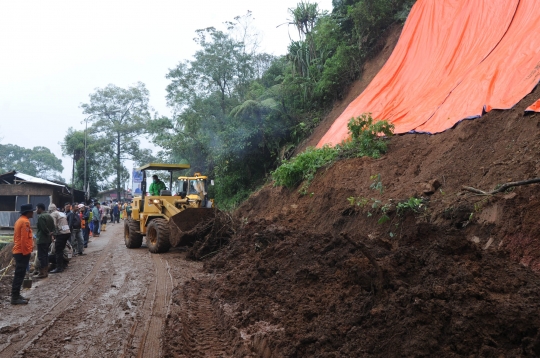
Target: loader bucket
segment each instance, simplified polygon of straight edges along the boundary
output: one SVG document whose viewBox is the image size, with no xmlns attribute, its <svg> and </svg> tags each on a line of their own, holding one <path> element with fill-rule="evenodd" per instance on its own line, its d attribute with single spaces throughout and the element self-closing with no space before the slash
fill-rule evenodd
<svg viewBox="0 0 540 358">
<path fill-rule="evenodd" d="M 213 219 L 215 216 L 216 209 L 210 208 L 189 208 L 171 217 L 169 221 L 170 229 L 170 235 L 169 240 L 172 247 L 188 245 L 196 238 L 196 234 L 191 232 L 197 225 L 205 221 Z"/>
</svg>

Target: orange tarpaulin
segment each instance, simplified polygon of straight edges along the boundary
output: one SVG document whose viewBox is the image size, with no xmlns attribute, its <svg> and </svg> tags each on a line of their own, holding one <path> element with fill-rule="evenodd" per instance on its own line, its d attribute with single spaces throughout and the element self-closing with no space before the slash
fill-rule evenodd
<svg viewBox="0 0 540 358">
<path fill-rule="evenodd" d="M 366 89 L 337 119 L 319 143 L 318 147 L 327 144 L 335 145 L 348 137 L 347 122 L 353 117 L 369 112 L 377 119 L 386 119 L 394 124 L 396 134 L 412 131 L 434 133 L 444 131 L 463 119 L 478 117 L 485 110 L 510 108 L 531 92 L 540 79 L 540 0 L 419 0 L 413 7 L 394 52 L 380 72 Z"/>
<path fill-rule="evenodd" d="M 526 109 L 527 112 L 540 112 L 540 99 Z"/>
</svg>

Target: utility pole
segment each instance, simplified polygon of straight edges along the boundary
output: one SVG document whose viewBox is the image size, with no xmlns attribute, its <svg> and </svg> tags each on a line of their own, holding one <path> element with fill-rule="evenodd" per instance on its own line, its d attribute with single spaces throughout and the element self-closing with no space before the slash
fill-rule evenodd
<svg viewBox="0 0 540 358">
<path fill-rule="evenodd" d="M 86 119 L 85 117 L 85 128 L 84 147 L 84 177 L 83 190 L 85 193 L 85 204 L 86 204 L 88 200 L 87 191 L 87 125 L 88 119 L 91 117 L 87 117 Z"/>
<path fill-rule="evenodd" d="M 75 154 L 72 159 L 72 171 L 71 188 L 71 203 L 73 204 L 75 200 L 74 199 L 74 189 L 75 191 L 74 185 L 74 181 L 75 163 Z"/>
</svg>

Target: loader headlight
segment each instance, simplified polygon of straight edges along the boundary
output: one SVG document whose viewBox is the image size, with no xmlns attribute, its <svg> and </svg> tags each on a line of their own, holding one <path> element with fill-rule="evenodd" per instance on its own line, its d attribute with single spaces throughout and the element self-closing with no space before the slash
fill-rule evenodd
<svg viewBox="0 0 540 358">
<path fill-rule="evenodd" d="M 154 199 L 153 202 L 155 204 L 160 204 L 160 200 L 156 199 Z"/>
</svg>

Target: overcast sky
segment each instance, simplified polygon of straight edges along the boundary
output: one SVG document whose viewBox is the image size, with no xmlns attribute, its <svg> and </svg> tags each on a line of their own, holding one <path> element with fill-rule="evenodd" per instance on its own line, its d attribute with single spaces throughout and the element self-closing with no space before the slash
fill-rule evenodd
<svg viewBox="0 0 540 358">
<path fill-rule="evenodd" d="M 275 28 L 289 19 L 287 9 L 295 6 L 300 0 L 245 1 L 203 0 L 75 0 L 0 0 L 0 144 L 10 143 L 25 147 L 44 146 L 61 158 L 60 144 L 68 128 L 84 129 L 84 116 L 78 105 L 87 101 L 90 93 L 111 83 L 121 87 L 127 87 L 139 81 L 144 82 L 150 92 L 150 104 L 161 114 L 170 114 L 165 102 L 166 73 L 180 61 L 191 57 L 197 49 L 193 41 L 195 30 L 212 26 L 219 28 L 223 22 L 252 10 L 254 25 L 262 36 L 261 50 L 277 55 L 284 54 L 294 29 L 285 25 Z M 71 176 L 71 162 L 69 158 L 62 158 L 64 167 L 63 177 L 69 181 Z M 331 11 L 331 0 L 318 0 L 319 8 Z"/>
</svg>

